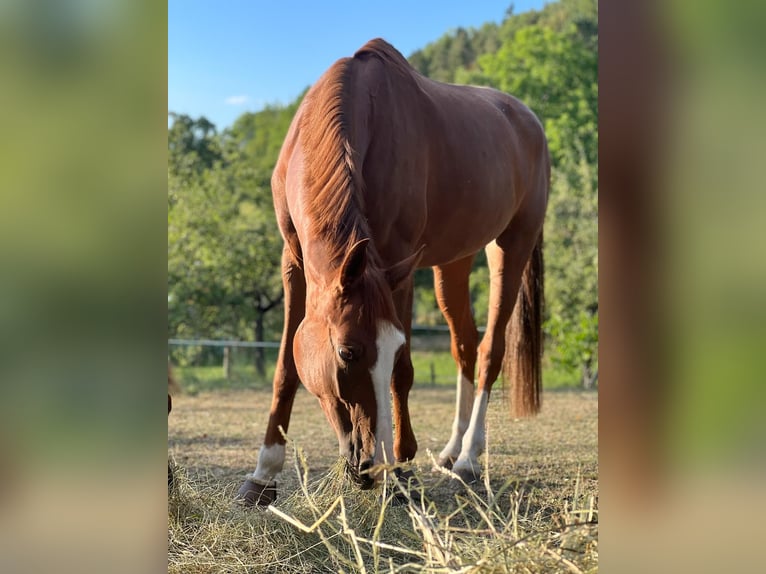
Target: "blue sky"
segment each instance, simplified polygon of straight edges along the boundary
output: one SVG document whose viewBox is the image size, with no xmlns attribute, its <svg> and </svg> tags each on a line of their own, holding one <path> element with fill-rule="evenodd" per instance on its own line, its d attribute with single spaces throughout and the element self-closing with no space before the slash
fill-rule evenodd
<svg viewBox="0 0 766 574">
<path fill-rule="evenodd" d="M 369 39 L 379 36 L 389 41 L 406 56 L 457 27 L 478 27 L 488 21 L 500 22 L 512 2 L 516 13 L 539 8 L 547 2 L 543 0 L 484 0 L 467 1 L 449 0 L 422 2 L 415 0 L 390 0 L 379 2 L 341 0 L 323 1 L 270 0 L 168 0 L 168 110 L 197 117 L 204 115 L 220 129 L 229 126 L 244 111 L 256 111 L 269 103 L 289 103 L 306 87 L 310 85 L 338 58 L 351 55 Z"/>
</svg>

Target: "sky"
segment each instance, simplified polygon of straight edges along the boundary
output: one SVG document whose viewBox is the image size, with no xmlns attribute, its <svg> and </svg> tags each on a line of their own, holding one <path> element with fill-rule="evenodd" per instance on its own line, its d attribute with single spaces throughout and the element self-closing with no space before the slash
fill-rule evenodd
<svg viewBox="0 0 766 574">
<path fill-rule="evenodd" d="M 204 116 L 220 129 L 230 126 L 237 117 L 247 111 L 258 111 L 268 104 L 286 104 L 291 102 L 338 58 L 351 55 L 369 39 L 382 36 L 406 56 L 457 27 L 479 27 L 487 21 L 501 22 L 509 6 L 514 3 L 514 14 L 541 8 L 547 0 L 443 0 L 439 1 L 389 0 L 374 2 L 359 0 L 304 1 L 292 0 L 168 0 L 168 110 L 196 117 Z"/>
</svg>

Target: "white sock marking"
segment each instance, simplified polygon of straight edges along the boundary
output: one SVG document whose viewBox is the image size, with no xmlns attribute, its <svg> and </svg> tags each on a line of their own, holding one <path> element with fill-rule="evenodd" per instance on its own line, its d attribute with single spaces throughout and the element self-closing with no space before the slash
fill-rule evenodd
<svg viewBox="0 0 766 574">
<path fill-rule="evenodd" d="M 376 342 L 377 350 L 377 360 L 370 372 L 373 383 L 376 401 L 377 419 L 375 432 L 376 446 L 374 460 L 375 464 L 390 463 L 394 463 L 391 394 L 390 388 L 396 352 L 406 341 L 404 334 L 387 321 L 381 321 L 378 325 Z"/>
<path fill-rule="evenodd" d="M 488 392 L 485 390 L 475 397 L 472 414 L 469 426 L 463 438 L 462 448 L 458 460 L 452 470 L 467 468 L 479 469 L 478 458 L 484 450 L 485 442 L 485 434 L 486 416 L 488 400 Z"/>
<path fill-rule="evenodd" d="M 440 455 L 440 459 L 455 458 L 460 454 L 463 436 L 469 424 L 472 410 L 474 390 L 473 382 L 459 371 L 457 377 L 456 413 L 452 428 L 451 438 L 443 450 Z"/>
<path fill-rule="evenodd" d="M 249 476 L 250 480 L 266 484 L 271 482 L 276 475 L 281 471 L 285 460 L 285 445 L 277 444 L 260 447 L 257 465 L 255 472 Z"/>
</svg>

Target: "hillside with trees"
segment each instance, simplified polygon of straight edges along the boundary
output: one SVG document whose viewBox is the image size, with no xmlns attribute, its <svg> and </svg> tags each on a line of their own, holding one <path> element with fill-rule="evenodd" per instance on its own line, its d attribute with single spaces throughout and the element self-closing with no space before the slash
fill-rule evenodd
<svg viewBox="0 0 766 574">
<path fill-rule="evenodd" d="M 514 14 L 512 5 L 500 23 L 488 23 L 479 28 L 454 29 L 408 57 L 419 72 L 441 81 L 491 86 L 521 98 L 544 123 L 552 158 L 552 186 L 545 226 L 546 300 L 546 362 L 568 384 L 590 386 L 596 381 L 598 369 L 597 217 L 598 211 L 598 21 L 596 0 L 561 0 L 536 11 Z M 168 325 L 170 337 L 232 338 L 250 340 L 279 340 L 282 322 L 280 264 L 281 240 L 274 218 L 269 181 L 281 144 L 302 96 L 288 106 L 270 106 L 258 112 L 244 114 L 222 132 L 205 119 L 172 114 L 168 136 Z M 430 269 L 416 272 L 414 323 L 428 325 L 444 324 L 435 302 Z M 478 255 L 471 281 L 471 294 L 478 324 L 485 324 L 489 282 L 485 258 Z M 183 363 L 186 351 L 175 349 L 173 359 Z"/>
</svg>

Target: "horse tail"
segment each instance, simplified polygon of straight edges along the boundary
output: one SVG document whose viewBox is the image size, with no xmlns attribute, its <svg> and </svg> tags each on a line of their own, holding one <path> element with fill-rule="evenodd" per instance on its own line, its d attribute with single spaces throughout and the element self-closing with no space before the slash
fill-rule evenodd
<svg viewBox="0 0 766 574">
<path fill-rule="evenodd" d="M 541 406 L 543 337 L 542 328 L 544 297 L 543 235 L 541 230 L 531 255 L 525 266 L 519 291 L 511 318 L 506 328 L 506 341 L 503 367 L 505 378 L 511 384 L 511 414 L 514 418 L 530 416 L 538 413 Z"/>
</svg>

